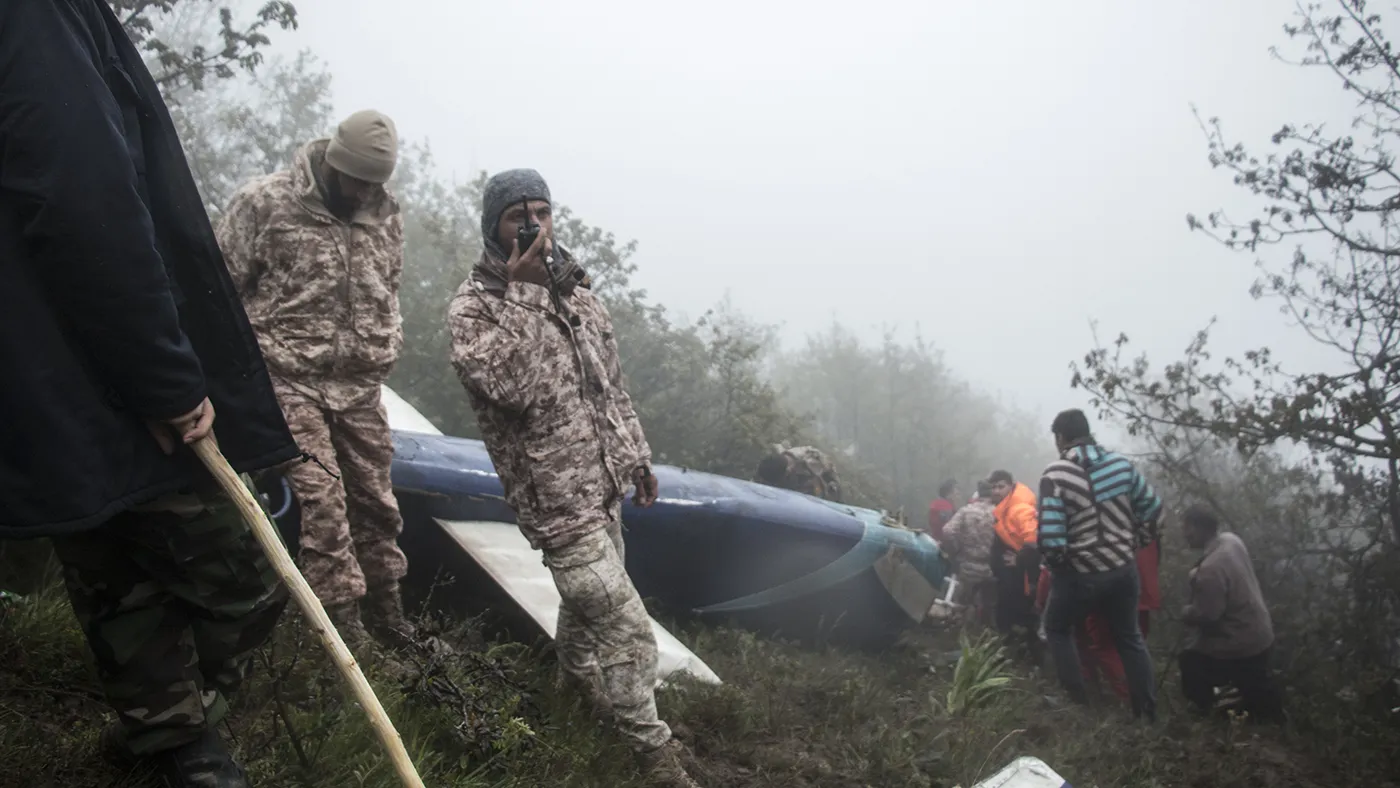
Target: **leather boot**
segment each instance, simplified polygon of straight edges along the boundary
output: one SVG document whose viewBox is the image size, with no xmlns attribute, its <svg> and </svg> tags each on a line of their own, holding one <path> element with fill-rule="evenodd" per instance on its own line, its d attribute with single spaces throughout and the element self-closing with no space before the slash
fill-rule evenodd
<svg viewBox="0 0 1400 788">
<path fill-rule="evenodd" d="M 362 621 L 359 602 L 352 602 L 326 607 L 327 614 L 351 652 L 362 665 L 376 664 L 389 678 L 398 681 L 406 680 L 413 675 L 406 665 L 381 651 L 378 644 Z"/>
<path fill-rule="evenodd" d="M 207 729 L 200 738 L 193 742 L 154 754 L 149 758 L 167 788 L 251 788 L 242 767 L 235 761 L 216 731 Z"/>
<path fill-rule="evenodd" d="M 417 640 L 417 630 L 404 614 L 401 590 L 397 582 L 388 585 L 370 588 L 362 602 L 365 625 L 370 635 L 387 647 L 398 649 L 410 649 Z"/>
<path fill-rule="evenodd" d="M 651 788 L 700 788 L 699 784 L 688 774 L 683 764 L 686 759 L 685 747 L 678 741 L 673 739 L 665 745 L 650 752 L 638 753 L 636 757 L 645 785 Z"/>
<path fill-rule="evenodd" d="M 351 601 L 345 603 L 325 606 L 325 611 L 346 645 L 362 661 L 373 650 L 373 640 L 362 621 L 358 601 Z"/>
</svg>

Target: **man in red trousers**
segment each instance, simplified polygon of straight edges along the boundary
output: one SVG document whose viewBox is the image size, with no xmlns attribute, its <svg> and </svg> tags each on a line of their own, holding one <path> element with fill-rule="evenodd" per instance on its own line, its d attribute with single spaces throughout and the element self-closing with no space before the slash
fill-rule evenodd
<svg viewBox="0 0 1400 788">
<path fill-rule="evenodd" d="M 1100 675 L 1115 694 L 1125 702 L 1130 699 L 1124 667 L 1109 629 L 1099 616 L 1090 613 L 1076 628 L 1075 633 L 1082 672 L 1087 682 L 1094 683 Z M 1159 610 L 1161 600 L 1158 579 L 1160 544 L 1159 540 L 1136 552 L 1136 561 L 1140 582 L 1140 591 L 1138 609 L 1139 627 L 1145 639 L 1149 635 L 1151 611 Z M 1037 587 L 1036 606 L 1037 614 L 1044 611 L 1050 591 L 1050 574 L 1048 569 L 1042 568 Z"/>
</svg>

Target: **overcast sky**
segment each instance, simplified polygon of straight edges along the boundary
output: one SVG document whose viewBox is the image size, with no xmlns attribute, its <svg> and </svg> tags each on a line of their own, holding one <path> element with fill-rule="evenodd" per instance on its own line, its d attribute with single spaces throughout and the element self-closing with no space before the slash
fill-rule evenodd
<svg viewBox="0 0 1400 788">
<path fill-rule="evenodd" d="M 1222 350 L 1281 340 L 1277 308 L 1248 297 L 1253 262 L 1187 230 L 1186 213 L 1247 204 L 1224 173 L 1212 171 L 1191 103 L 1259 149 L 1281 122 L 1345 117 L 1346 100 L 1325 76 L 1276 62 L 1269 46 L 1299 51 L 1281 31 L 1295 8 L 1288 0 L 1149 2 L 1142 0 L 923 2 L 665 2 L 634 0 L 483 2 L 476 0 L 297 0 L 302 29 L 276 37 L 279 51 L 310 48 L 331 68 L 338 114 L 372 106 L 393 116 L 404 139 L 429 140 L 442 167 L 462 181 L 481 170 L 534 166 L 549 180 L 554 196 L 589 222 L 639 242 L 639 283 L 670 309 L 693 317 L 726 296 L 752 317 L 782 325 L 789 345 L 838 320 L 874 338 L 884 324 L 921 330 L 965 379 L 1047 415 L 1084 400 L 1068 388 L 1067 364 L 1092 346 L 1091 319 L 1107 339 L 1122 330 L 1161 361 L 1176 357 L 1193 332 L 1217 315 Z M 1283 348 L 1285 358 L 1312 355 L 1297 345 Z"/>
</svg>

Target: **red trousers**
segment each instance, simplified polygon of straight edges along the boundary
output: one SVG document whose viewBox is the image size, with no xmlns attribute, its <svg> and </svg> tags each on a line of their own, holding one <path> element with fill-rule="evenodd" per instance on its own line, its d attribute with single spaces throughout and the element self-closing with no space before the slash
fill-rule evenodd
<svg viewBox="0 0 1400 788">
<path fill-rule="evenodd" d="M 1098 614 L 1090 614 L 1075 629 L 1076 646 L 1083 676 L 1088 684 L 1093 685 L 1101 678 L 1117 696 L 1126 702 L 1130 700 L 1125 671 L 1110 629 Z M 1036 611 L 1043 611 L 1048 597 L 1050 586 L 1050 573 L 1048 569 L 1042 569 L 1036 591 Z M 1140 629 L 1145 639 L 1150 629 L 1150 610 L 1140 609 L 1138 613 Z M 1155 560 L 1152 567 L 1151 581 L 1154 591 L 1156 586 Z M 1150 552 L 1154 559 L 1156 545 L 1142 552 Z M 1142 558 L 1140 553 L 1139 564 L 1141 568 Z M 1153 598 L 1150 603 L 1157 604 Z"/>
<path fill-rule="evenodd" d="M 1098 614 L 1090 614 L 1075 630 L 1076 644 L 1082 672 L 1087 683 L 1094 684 L 1101 678 L 1116 695 L 1125 702 L 1130 701 L 1124 668 L 1110 629 Z M 1138 614 L 1140 628 L 1145 638 L 1150 628 L 1150 611 L 1140 610 Z"/>
</svg>

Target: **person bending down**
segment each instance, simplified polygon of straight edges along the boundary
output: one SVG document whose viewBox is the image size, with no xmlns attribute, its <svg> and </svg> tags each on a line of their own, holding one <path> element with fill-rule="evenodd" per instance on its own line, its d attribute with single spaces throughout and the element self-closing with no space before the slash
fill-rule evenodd
<svg viewBox="0 0 1400 788">
<path fill-rule="evenodd" d="M 1190 599 L 1180 617 L 1190 629 L 1179 662 L 1183 694 L 1203 713 L 1215 706 L 1215 688 L 1233 685 L 1242 695 L 1244 709 L 1257 719 L 1278 722 L 1284 717 L 1281 698 L 1269 675 L 1269 660 L 1274 637 L 1270 613 L 1263 598 L 1246 546 L 1236 534 L 1219 532 L 1219 519 L 1209 508 L 1194 504 L 1182 514 L 1182 530 L 1188 545 L 1204 553 L 1190 573 Z"/>
</svg>

